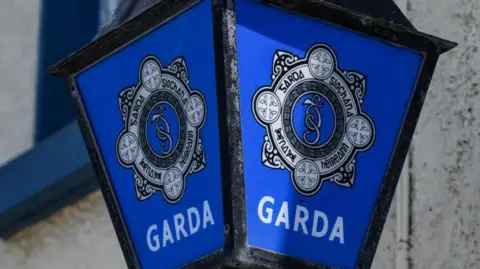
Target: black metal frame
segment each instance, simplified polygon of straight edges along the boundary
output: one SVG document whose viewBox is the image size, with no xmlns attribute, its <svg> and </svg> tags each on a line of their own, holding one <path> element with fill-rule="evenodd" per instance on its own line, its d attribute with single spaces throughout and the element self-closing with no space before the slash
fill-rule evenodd
<svg viewBox="0 0 480 269">
<path fill-rule="evenodd" d="M 234 0 L 203 0 L 212 2 L 218 107 L 223 113 L 218 113 L 219 117 L 225 233 L 225 249 L 211 254 L 184 267 L 187 268 L 210 268 L 226 266 L 235 266 L 251 268 L 321 268 L 326 269 L 331 267 L 317 264 L 258 249 L 248 246 L 247 236 L 243 164 L 243 156 L 240 121 L 241 117 L 239 109 L 236 105 L 239 101 L 239 92 L 237 72 L 237 60 L 235 36 Z M 454 43 L 421 33 L 413 29 L 370 17 L 327 2 L 308 0 L 256 0 L 276 8 L 281 8 L 305 16 L 355 31 L 397 46 L 407 47 L 422 54 L 424 58 L 395 147 L 375 207 L 364 242 L 357 261 L 357 268 L 370 268 L 403 165 L 420 113 L 437 60 L 439 55 L 454 47 Z M 70 56 L 48 71 L 52 74 L 65 77 L 85 142 L 126 261 L 129 268 L 141 268 L 127 230 L 100 153 L 76 83 L 76 75 L 119 49 L 160 26 L 189 9 L 202 0 L 164 0 L 155 5 L 116 28 L 106 33 L 76 53 Z"/>
</svg>

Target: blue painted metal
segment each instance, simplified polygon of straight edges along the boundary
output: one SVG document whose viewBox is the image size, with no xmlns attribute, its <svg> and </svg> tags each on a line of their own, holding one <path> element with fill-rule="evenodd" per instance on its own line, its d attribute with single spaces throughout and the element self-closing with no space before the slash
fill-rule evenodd
<svg viewBox="0 0 480 269">
<path fill-rule="evenodd" d="M 97 188 L 97 183 L 87 155 L 83 141 L 74 118 L 72 107 L 62 80 L 46 74 L 47 67 L 67 56 L 92 40 L 98 30 L 99 0 L 77 0 L 73 1 L 51 0 L 43 0 L 41 9 L 39 59 L 37 74 L 35 136 L 36 146 L 32 149 L 0 168 L 0 178 L 2 185 L 0 192 L 0 236 L 6 237 L 23 227 L 42 218 L 91 191 Z"/>
<path fill-rule="evenodd" d="M 0 188 L 0 236 L 7 237 L 19 229 L 42 218 L 61 207 L 74 201 L 89 192 L 97 188 L 97 184 L 84 143 L 77 122 L 74 121 L 32 149 L 9 163 L 0 169 L 0 178 L 2 182 L 2 188 Z"/>
<path fill-rule="evenodd" d="M 94 38 L 98 30 L 99 14 L 99 0 L 77 0 L 73 1 L 53 0 L 43 0 L 41 10 L 39 60 L 37 79 L 37 84 L 35 134 L 35 141 L 40 142 L 48 137 L 67 124 L 74 120 L 74 114 L 67 93 L 64 88 L 64 83 L 61 79 L 46 75 L 47 68 L 88 43 Z"/>
<path fill-rule="evenodd" d="M 65 90 L 63 80 L 46 74 L 47 67 L 60 60 L 89 42 L 97 32 L 99 17 L 99 0 L 80 0 L 72 1 L 42 0 L 37 93 L 35 148 L 29 150 L 0 168 L 0 179 L 3 185 L 0 191 L 0 237 L 6 238 L 22 228 L 42 219 L 66 205 L 76 202 L 80 198 L 99 188 L 79 130 L 71 108 L 71 103 Z M 132 9 L 133 0 L 123 0 L 102 32 L 124 21 Z M 137 4 L 138 8 L 152 4 L 144 1 Z"/>
</svg>

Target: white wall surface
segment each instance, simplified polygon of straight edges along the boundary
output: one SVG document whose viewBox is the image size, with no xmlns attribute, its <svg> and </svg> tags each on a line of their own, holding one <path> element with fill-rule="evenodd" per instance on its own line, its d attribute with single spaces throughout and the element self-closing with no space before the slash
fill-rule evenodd
<svg viewBox="0 0 480 269">
<path fill-rule="evenodd" d="M 35 103 L 35 90 L 37 62 L 37 44 L 39 0 L 0 0 L 0 164 L 29 148 L 33 143 L 33 134 Z"/>
<path fill-rule="evenodd" d="M 480 171 L 479 167 L 480 155 L 480 88 L 480 56 L 478 52 L 480 41 L 480 0 L 414 0 L 407 3 L 407 14 L 419 30 L 458 42 L 460 46 L 440 58 L 421 117 L 413 145 L 411 224 L 410 245 L 411 269 L 454 269 L 458 268 L 473 269 L 480 268 L 479 242 L 480 238 Z M 101 195 L 97 192 L 77 203 L 22 231 L 6 242 L 0 241 L 0 269 L 6 269 L 95 269 L 126 268 Z M 34 91 L 36 60 L 38 15 L 39 0 L 0 0 L 0 84 L 0 163 L 30 146 L 32 138 Z M 395 267 L 396 249 L 396 212 L 394 203 L 387 222 L 373 267 L 378 269 Z"/>
</svg>

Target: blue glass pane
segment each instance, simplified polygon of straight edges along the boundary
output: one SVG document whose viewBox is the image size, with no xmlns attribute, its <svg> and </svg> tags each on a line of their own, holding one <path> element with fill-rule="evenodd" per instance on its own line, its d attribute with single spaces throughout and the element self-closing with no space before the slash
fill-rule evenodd
<svg viewBox="0 0 480 269">
<path fill-rule="evenodd" d="M 129 232 L 143 268 L 178 268 L 224 247 L 224 235 L 218 123 L 211 2 L 204 1 L 86 70 L 77 77 L 81 94 L 104 161 Z"/>
<path fill-rule="evenodd" d="M 236 4 L 237 16 L 237 36 L 243 140 L 248 240 L 250 246 L 340 268 L 354 268 L 366 234 L 380 188 L 389 163 L 423 58 L 419 53 L 389 44 L 362 34 L 278 9 L 250 0 L 237 0 Z"/>
</svg>

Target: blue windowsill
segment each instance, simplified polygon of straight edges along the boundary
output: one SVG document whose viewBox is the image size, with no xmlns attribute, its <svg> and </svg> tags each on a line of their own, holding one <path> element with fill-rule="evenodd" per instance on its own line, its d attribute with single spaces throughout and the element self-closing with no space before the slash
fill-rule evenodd
<svg viewBox="0 0 480 269">
<path fill-rule="evenodd" d="M 0 237 L 7 238 L 24 227 L 36 222 L 67 205 L 73 203 L 82 197 L 98 188 L 97 182 L 77 122 L 72 122 L 30 150 L 0 168 L 0 178 L 2 183 L 0 189 Z"/>
</svg>

